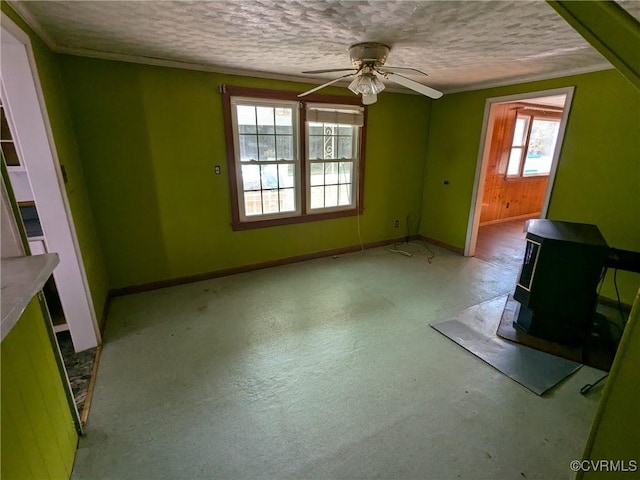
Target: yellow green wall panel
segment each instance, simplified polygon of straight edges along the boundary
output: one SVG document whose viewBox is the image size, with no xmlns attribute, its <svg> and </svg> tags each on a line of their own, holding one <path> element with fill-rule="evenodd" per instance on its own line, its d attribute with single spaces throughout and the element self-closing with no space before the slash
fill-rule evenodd
<svg viewBox="0 0 640 480">
<path fill-rule="evenodd" d="M 1 344 L 1 478 L 6 479 L 62 479 L 70 477 L 78 439 L 72 416 L 63 385 L 63 379 L 57 365 L 53 348 L 47 330 L 45 317 L 38 299 L 34 298 L 29 304 L 22 316 Z"/>
<path fill-rule="evenodd" d="M 620 5 L 613 1 L 546 1 L 568 23 L 579 33 L 637 88 L 640 88 L 640 23 Z"/>
</svg>

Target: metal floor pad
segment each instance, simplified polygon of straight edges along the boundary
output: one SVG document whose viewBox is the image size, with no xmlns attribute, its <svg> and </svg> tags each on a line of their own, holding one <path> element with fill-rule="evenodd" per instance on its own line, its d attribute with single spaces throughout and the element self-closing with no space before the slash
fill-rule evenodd
<svg viewBox="0 0 640 480">
<path fill-rule="evenodd" d="M 431 327 L 455 342 L 493 367 L 538 395 L 542 395 L 581 367 L 582 364 L 504 340 L 494 335 L 489 336 L 456 319 L 452 319 L 430 325 Z"/>
</svg>

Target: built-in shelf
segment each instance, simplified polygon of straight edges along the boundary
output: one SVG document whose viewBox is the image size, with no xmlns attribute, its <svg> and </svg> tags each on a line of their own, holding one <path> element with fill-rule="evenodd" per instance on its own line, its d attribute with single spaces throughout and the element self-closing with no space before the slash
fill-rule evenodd
<svg viewBox="0 0 640 480">
<path fill-rule="evenodd" d="M 66 332 L 64 331 L 69 331 L 69 327 L 68 324 L 64 323 L 64 324 L 55 325 L 53 326 L 54 330 L 55 333 Z"/>
<path fill-rule="evenodd" d="M 0 328 L 2 341 L 7 335 L 17 322 L 31 300 L 42 288 L 59 262 L 58 254 L 50 253 L 50 254 L 3 258 L 1 262 L 1 306 L 2 316 Z"/>
</svg>

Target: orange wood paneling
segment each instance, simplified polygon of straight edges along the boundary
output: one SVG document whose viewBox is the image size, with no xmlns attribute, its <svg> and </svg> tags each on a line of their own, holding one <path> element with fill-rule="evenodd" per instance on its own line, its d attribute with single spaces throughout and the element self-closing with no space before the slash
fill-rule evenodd
<svg viewBox="0 0 640 480">
<path fill-rule="evenodd" d="M 506 179 L 506 169 L 511 148 L 513 131 L 516 117 L 516 108 L 520 104 L 500 104 L 493 107 L 495 111 L 494 122 L 484 186 L 480 224 L 536 213 L 540 211 L 543 202 L 548 176 L 512 179 Z"/>
</svg>

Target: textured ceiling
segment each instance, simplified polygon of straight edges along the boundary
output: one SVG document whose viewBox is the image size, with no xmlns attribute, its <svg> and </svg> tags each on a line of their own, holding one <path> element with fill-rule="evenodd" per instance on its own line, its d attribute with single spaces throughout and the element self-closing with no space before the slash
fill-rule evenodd
<svg viewBox="0 0 640 480">
<path fill-rule="evenodd" d="M 350 44 L 366 41 L 378 41 L 392 46 L 387 65 L 413 67 L 429 73 L 429 79 L 416 79 L 444 91 L 467 89 L 489 84 L 512 83 L 522 80 L 607 68 L 608 63 L 544 1 L 379 1 L 257 0 L 219 1 L 15 1 L 10 3 L 57 51 L 95 56 L 114 54 L 191 63 L 211 69 L 252 72 L 256 75 L 281 74 L 299 76 L 301 71 L 322 68 L 346 68 L 350 66 L 347 49 Z M 640 12 L 640 2 L 621 2 L 624 7 L 636 15 Z M 336 78 L 336 74 L 326 74 L 323 78 Z"/>
</svg>

